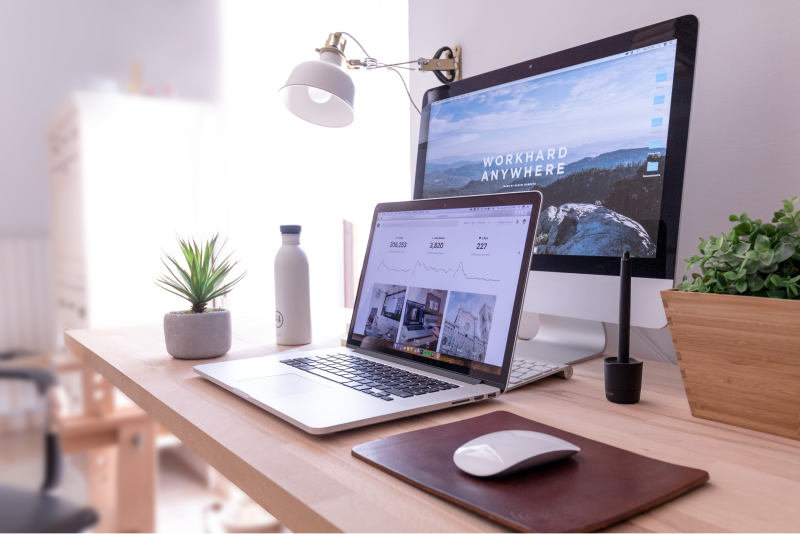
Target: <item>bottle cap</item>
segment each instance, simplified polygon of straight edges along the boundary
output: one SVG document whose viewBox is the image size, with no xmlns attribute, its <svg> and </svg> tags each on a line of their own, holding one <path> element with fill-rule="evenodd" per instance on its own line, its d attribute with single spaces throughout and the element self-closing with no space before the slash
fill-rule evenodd
<svg viewBox="0 0 800 534">
<path fill-rule="evenodd" d="M 280 229 L 281 234 L 300 234 L 301 232 L 301 226 L 299 225 L 282 225 L 281 224 Z"/>
</svg>

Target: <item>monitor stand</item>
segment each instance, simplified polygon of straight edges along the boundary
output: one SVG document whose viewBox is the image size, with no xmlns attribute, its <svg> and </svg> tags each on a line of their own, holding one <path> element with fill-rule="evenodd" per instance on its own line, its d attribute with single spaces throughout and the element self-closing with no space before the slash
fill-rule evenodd
<svg viewBox="0 0 800 534">
<path fill-rule="evenodd" d="M 529 341 L 517 340 L 515 351 L 515 356 L 520 355 L 536 360 L 560 364 L 573 364 L 602 356 L 606 348 L 607 341 L 606 328 L 604 322 L 556 316 L 544 314 L 539 315 L 540 326 L 537 335 Z"/>
</svg>

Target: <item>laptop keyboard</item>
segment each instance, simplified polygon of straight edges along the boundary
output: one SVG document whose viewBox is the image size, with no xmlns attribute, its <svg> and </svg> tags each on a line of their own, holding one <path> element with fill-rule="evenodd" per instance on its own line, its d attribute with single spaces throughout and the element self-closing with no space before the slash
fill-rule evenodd
<svg viewBox="0 0 800 534">
<path fill-rule="evenodd" d="M 335 382 L 385 401 L 393 401 L 393 396 L 405 398 L 456 388 L 460 386 L 405 370 L 344 353 L 336 353 L 327 355 L 280 360 L 285 364 Z"/>
</svg>

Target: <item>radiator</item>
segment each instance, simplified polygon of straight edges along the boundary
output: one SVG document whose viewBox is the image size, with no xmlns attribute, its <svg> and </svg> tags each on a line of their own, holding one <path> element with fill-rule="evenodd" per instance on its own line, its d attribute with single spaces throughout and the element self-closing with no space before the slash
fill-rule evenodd
<svg viewBox="0 0 800 534">
<path fill-rule="evenodd" d="M 57 346 L 58 334 L 55 316 L 51 243 L 50 239 L 0 239 L 0 353 L 18 350 L 35 352 L 52 349 Z"/>
</svg>

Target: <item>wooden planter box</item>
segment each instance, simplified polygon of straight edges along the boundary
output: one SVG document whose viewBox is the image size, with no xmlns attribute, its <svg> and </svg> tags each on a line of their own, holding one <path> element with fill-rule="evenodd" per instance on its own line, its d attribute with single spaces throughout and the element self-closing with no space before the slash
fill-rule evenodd
<svg viewBox="0 0 800 534">
<path fill-rule="evenodd" d="M 794 439 L 800 441 L 800 301 L 752 297 L 681 292 L 674 289 L 660 292 L 692 415 L 698 417 Z"/>
</svg>

